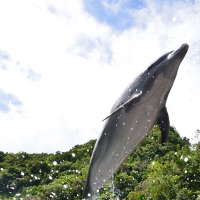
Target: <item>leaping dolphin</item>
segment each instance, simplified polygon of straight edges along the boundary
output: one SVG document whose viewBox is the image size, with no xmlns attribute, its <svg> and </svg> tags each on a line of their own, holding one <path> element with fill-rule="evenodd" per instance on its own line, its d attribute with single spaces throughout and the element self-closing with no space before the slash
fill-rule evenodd
<svg viewBox="0 0 200 200">
<path fill-rule="evenodd" d="M 169 132 L 169 123 L 170 125 L 168 114 L 166 107 L 166 101 L 177 74 L 179 66 L 186 54 L 189 48 L 188 44 L 183 44 L 178 50 L 167 53 L 162 56 L 152 64 L 130 84 L 116 102 L 111 110 L 111 114 L 105 118 L 106 120 L 103 130 L 94 148 L 90 162 L 90 165 L 84 191 L 83 196 L 84 199 L 89 199 L 96 194 L 99 190 L 108 180 L 112 175 L 120 166 L 125 160 L 145 138 L 156 122 L 157 121 L 162 134 L 162 145 L 166 144 Z"/>
</svg>

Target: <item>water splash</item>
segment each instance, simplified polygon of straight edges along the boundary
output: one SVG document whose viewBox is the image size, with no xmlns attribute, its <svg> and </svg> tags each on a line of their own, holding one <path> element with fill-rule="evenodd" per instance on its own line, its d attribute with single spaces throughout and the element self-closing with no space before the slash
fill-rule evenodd
<svg viewBox="0 0 200 200">
<path fill-rule="evenodd" d="M 114 190 L 115 192 L 114 178 L 114 173 L 112 168 L 112 174 L 110 182 L 110 186 L 111 198 L 112 199 L 114 200 L 115 195 Z"/>
</svg>

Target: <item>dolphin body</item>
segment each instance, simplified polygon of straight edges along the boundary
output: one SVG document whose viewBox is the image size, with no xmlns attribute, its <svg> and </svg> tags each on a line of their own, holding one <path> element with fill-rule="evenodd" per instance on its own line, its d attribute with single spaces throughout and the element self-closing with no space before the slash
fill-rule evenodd
<svg viewBox="0 0 200 200">
<path fill-rule="evenodd" d="M 112 175 L 120 166 L 125 160 L 145 138 L 156 122 L 157 121 L 162 133 L 162 145 L 166 144 L 169 132 L 169 123 L 170 125 L 168 114 L 166 107 L 166 101 L 177 74 L 179 66 L 186 54 L 189 47 L 187 44 L 183 44 L 178 50 L 167 53 L 162 56 L 152 64 L 130 84 L 116 102 L 111 110 L 111 114 L 105 118 L 106 120 L 102 133 L 97 141 L 90 161 L 90 165 L 88 174 L 83 195 L 83 199 L 91 199 L 108 180 Z"/>
</svg>

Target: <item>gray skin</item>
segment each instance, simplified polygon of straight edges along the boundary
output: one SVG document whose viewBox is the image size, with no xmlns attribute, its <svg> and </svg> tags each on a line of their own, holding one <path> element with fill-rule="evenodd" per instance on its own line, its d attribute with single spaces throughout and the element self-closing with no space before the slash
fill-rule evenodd
<svg viewBox="0 0 200 200">
<path fill-rule="evenodd" d="M 187 52 L 189 47 L 187 44 L 183 44 L 178 50 L 165 54 L 152 64 L 130 84 L 116 102 L 111 110 L 111 114 L 105 118 L 106 120 L 102 133 L 97 141 L 91 158 L 89 170 L 85 186 L 83 197 L 85 199 L 91 199 L 108 180 L 112 175 L 135 149 L 143 141 L 157 121 L 162 133 L 162 146 L 167 142 L 169 131 L 169 119 L 166 107 L 165 107 L 168 95 L 176 77 L 178 70 L 180 64 Z"/>
</svg>

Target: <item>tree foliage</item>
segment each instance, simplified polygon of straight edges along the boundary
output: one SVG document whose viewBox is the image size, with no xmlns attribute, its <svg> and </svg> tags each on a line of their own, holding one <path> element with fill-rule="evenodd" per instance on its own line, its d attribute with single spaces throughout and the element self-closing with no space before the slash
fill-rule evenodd
<svg viewBox="0 0 200 200">
<path fill-rule="evenodd" d="M 155 200 L 164 199 L 175 199 L 179 200 L 200 198 L 200 149 L 198 144 L 192 146 L 187 138 L 181 138 L 179 134 L 174 127 L 170 127 L 170 133 L 167 144 L 164 146 L 161 145 L 161 136 L 159 128 L 156 124 L 146 138 L 128 158 L 115 173 L 109 182 L 106 183 L 99 193 L 97 199 L 126 199 L 130 200 L 151 199 Z M 60 152 L 58 151 L 54 154 L 48 154 L 44 153 L 38 154 L 28 154 L 24 152 L 20 152 L 16 154 L 0 152 L 0 199 L 13 199 L 40 200 L 49 199 L 66 200 L 64 199 L 76 200 L 81 199 L 86 178 L 89 166 L 90 159 L 96 140 L 92 140 L 83 145 L 77 145 L 68 152 Z"/>
</svg>

